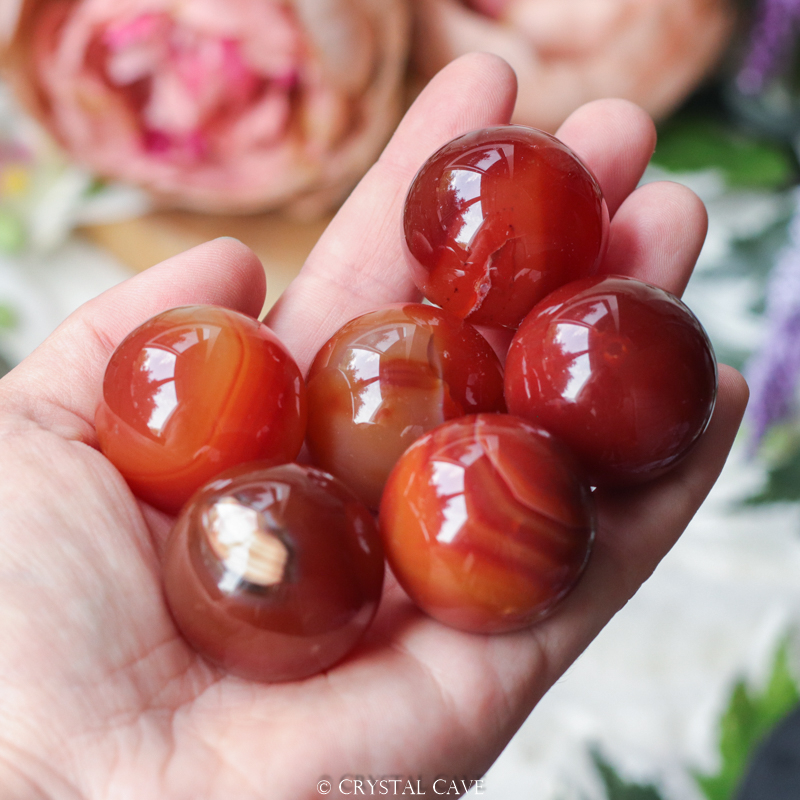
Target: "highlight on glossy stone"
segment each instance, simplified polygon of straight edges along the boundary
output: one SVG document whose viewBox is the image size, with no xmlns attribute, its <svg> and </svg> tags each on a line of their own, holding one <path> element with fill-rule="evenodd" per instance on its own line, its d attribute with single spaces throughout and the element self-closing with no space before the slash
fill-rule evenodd
<svg viewBox="0 0 800 800">
<path fill-rule="evenodd" d="M 506 366 L 506 398 L 510 412 L 545 427 L 565 442 L 580 460 L 594 485 L 621 485 L 638 483 L 656 477 L 671 468 L 691 449 L 708 425 L 716 400 L 717 371 L 713 348 L 700 322 L 680 300 L 660 288 L 623 276 L 602 276 L 563 286 L 539 304 L 521 325 L 510 346 Z"/>
<path fill-rule="evenodd" d="M 177 626 L 190 645 L 210 661 L 239 676 L 258 681 L 290 681 L 313 675 L 336 664 L 355 646 L 373 619 L 380 599 L 384 572 L 383 548 L 372 516 L 347 488 L 330 475 L 311 467 L 290 464 L 272 467 L 248 463 L 231 469 L 201 489 L 183 509 L 167 542 L 163 567 L 166 599 Z"/>
<path fill-rule="evenodd" d="M 100 449 L 118 469 L 138 497 L 167 512 L 176 513 L 198 487 L 226 468 L 256 458 L 276 464 L 294 460 L 302 446 L 307 416 L 305 382 L 293 358 L 271 330 L 251 317 L 216 306 L 190 306 L 172 309 L 150 319 L 126 337 L 111 356 L 104 377 L 102 399 L 95 416 Z"/>
<path fill-rule="evenodd" d="M 347 323 L 320 349 L 308 374 L 309 419 L 308 424 L 308 445 L 316 464 L 340 478 L 369 506 L 377 508 L 386 478 L 402 452 L 426 431 L 451 418 L 479 412 L 504 411 L 502 366 L 490 345 L 472 326 L 444 310 L 421 304 L 399 304 L 366 314 Z"/>
<path fill-rule="evenodd" d="M 594 274 L 604 254 L 608 228 L 608 210 L 596 179 L 573 151 L 549 133 L 511 124 L 477 130 L 452 140 L 429 158 L 416 175 L 406 197 L 403 219 L 405 249 L 412 277 L 427 299 L 476 324 L 516 328 L 537 301 L 564 283 Z"/>
<path fill-rule="evenodd" d="M 576 583 L 587 561 L 595 533 L 594 503 L 588 484 L 570 452 L 545 430 L 508 415 L 484 414 L 452 420 L 424 435 L 401 458 L 389 477 L 380 508 L 380 528 L 391 569 L 412 600 L 427 614 L 454 628 L 483 633 L 505 632 L 529 626 L 549 613 Z"/>
</svg>

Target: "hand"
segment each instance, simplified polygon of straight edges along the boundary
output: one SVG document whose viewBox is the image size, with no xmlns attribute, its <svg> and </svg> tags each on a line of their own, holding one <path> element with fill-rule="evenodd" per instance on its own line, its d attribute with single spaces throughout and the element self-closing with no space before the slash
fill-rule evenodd
<svg viewBox="0 0 800 800">
<path fill-rule="evenodd" d="M 119 798 L 230 800 L 315 798 L 320 777 L 330 775 L 336 797 L 338 780 L 348 774 L 421 777 L 429 791 L 435 776 L 481 776 L 545 692 L 645 580 L 681 533 L 717 478 L 738 427 L 748 394 L 742 377 L 720 366 L 720 393 L 710 428 L 687 460 L 665 477 L 636 489 L 598 492 L 599 530 L 594 552 L 579 585 L 550 618 L 528 630 L 505 636 L 475 636 L 446 628 L 416 611 L 395 583 L 387 587 L 375 625 L 354 653 L 328 673 L 296 683 L 263 686 L 227 676 L 197 657 L 176 632 L 161 596 L 158 561 L 171 519 L 134 499 L 121 477 L 97 449 L 93 421 L 106 360 L 122 337 L 148 317 L 171 306 L 213 302 L 258 315 L 264 294 L 263 270 L 252 252 L 233 240 L 216 240 L 156 266 L 81 307 L 30 357 L 0 383 L 0 783 L 14 800 L 112 800 Z M 305 268 L 266 319 L 305 369 L 324 340 L 349 318 L 385 303 L 417 299 L 401 253 L 400 220 L 404 192 L 421 161 L 445 141 L 469 129 L 508 121 L 514 104 L 515 79 L 505 63 L 490 55 L 472 55 L 451 64 L 424 90 L 388 146 L 319 241 Z M 579 109 L 558 133 L 596 173 L 613 215 L 609 251 L 602 270 L 638 276 L 680 295 L 706 235 L 704 206 L 688 189 L 669 182 L 635 188 L 655 145 L 654 127 L 646 114 L 625 101 L 599 101 Z"/>
</svg>

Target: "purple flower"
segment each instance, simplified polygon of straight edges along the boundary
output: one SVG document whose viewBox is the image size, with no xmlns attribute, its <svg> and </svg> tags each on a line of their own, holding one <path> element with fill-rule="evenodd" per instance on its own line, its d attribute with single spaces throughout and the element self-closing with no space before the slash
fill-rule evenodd
<svg viewBox="0 0 800 800">
<path fill-rule="evenodd" d="M 750 360 L 745 370 L 751 389 L 751 401 L 748 411 L 752 426 L 751 435 L 752 449 L 755 450 L 769 427 L 774 423 L 787 419 L 794 409 L 795 390 L 800 376 L 800 190 L 796 190 L 794 215 L 789 227 L 790 241 L 778 257 L 767 284 L 766 309 L 767 329 L 762 347 Z"/>
<path fill-rule="evenodd" d="M 755 94 L 762 90 L 769 79 L 779 71 L 790 50 L 800 22 L 800 0 L 760 0 L 752 30 L 749 50 L 737 78 L 737 86 L 743 94 Z"/>
</svg>

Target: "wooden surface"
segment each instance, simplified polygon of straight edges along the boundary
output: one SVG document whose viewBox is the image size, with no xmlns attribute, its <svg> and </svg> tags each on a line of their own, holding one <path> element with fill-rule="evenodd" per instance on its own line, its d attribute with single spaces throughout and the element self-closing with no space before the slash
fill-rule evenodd
<svg viewBox="0 0 800 800">
<path fill-rule="evenodd" d="M 299 271 L 307 256 L 330 220 L 330 217 L 311 222 L 298 222 L 273 213 L 250 216 L 211 216 L 179 212 L 161 212 L 140 218 L 118 223 L 88 227 L 85 231 L 90 238 L 108 250 L 132 269 L 139 271 L 201 243 L 220 236 L 232 236 L 242 241 L 253 249 L 262 261 L 267 275 L 267 296 L 265 309 L 271 306 Z"/>
</svg>

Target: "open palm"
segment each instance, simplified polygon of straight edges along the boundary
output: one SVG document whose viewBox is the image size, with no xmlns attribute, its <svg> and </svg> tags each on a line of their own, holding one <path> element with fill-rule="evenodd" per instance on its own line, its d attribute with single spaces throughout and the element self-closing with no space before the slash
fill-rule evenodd
<svg viewBox="0 0 800 800">
<path fill-rule="evenodd" d="M 4 800 L 153 798 L 199 800 L 300 799 L 318 797 L 317 782 L 330 775 L 334 793 L 342 776 L 414 776 L 430 788 L 436 776 L 480 777 L 537 701 L 641 584 L 677 539 L 717 477 L 739 424 L 748 392 L 738 372 L 720 367 L 720 395 L 710 427 L 689 458 L 668 476 L 634 490 L 597 492 L 600 529 L 590 565 L 576 589 L 549 619 L 527 631 L 492 638 L 449 630 L 418 612 L 391 581 L 376 621 L 361 645 L 344 662 L 324 674 L 294 683 L 264 686 L 228 676 L 199 659 L 179 636 L 163 604 L 158 561 L 171 519 L 134 499 L 121 477 L 97 449 L 93 421 L 106 360 L 120 339 L 147 317 L 178 304 L 217 303 L 256 315 L 264 297 L 263 270 L 253 254 L 234 240 L 217 240 L 169 260 L 86 304 L 59 328 L 32 356 L 0 382 L 0 781 Z M 306 370 L 317 348 L 347 319 L 386 303 L 419 299 L 402 263 L 400 215 L 404 192 L 421 161 L 449 138 L 476 127 L 507 122 L 514 104 L 515 78 L 503 61 L 475 54 L 453 63 L 428 86 L 404 120 L 381 159 L 360 184 L 317 245 L 300 275 L 266 319 Z M 685 188 L 667 182 L 635 188 L 655 144 L 653 125 L 643 112 L 623 101 L 600 101 L 575 112 L 558 133 L 594 170 L 614 215 L 604 271 L 638 276 L 680 295 L 702 245 L 707 220 L 701 202 Z"/>
</svg>

